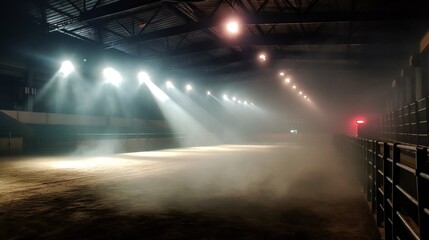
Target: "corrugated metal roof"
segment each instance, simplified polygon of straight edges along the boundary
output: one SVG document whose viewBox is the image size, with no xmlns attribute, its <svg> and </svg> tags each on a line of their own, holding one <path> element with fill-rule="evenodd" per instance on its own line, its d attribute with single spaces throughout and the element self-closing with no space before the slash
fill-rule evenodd
<svg viewBox="0 0 429 240">
<path fill-rule="evenodd" d="M 409 5 L 401 6 L 399 1 L 384 8 L 377 1 L 331 0 L 321 0 L 279 1 L 269 0 L 229 1 L 209 0 L 192 2 L 146 1 L 140 1 L 145 7 L 128 9 L 120 13 L 114 12 L 106 12 L 107 16 L 91 21 L 81 21 L 80 17 L 82 12 L 102 9 L 110 4 L 125 0 L 40 0 L 35 2 L 29 13 L 37 23 L 43 23 L 45 15 L 50 28 L 46 31 L 65 30 L 74 34 L 97 42 L 102 46 L 115 48 L 122 51 L 145 58 L 163 58 L 170 53 L 173 59 L 181 59 L 175 55 L 184 55 L 193 57 L 192 61 L 204 60 L 240 54 L 246 59 L 248 51 L 259 51 L 294 50 L 306 52 L 321 51 L 344 53 L 366 49 L 368 44 L 360 44 L 353 41 L 348 42 L 348 38 L 357 40 L 379 36 L 386 36 L 386 31 L 391 31 L 397 27 L 390 22 L 357 21 L 343 21 L 323 22 L 323 14 L 320 21 L 304 23 L 299 23 L 299 15 L 304 16 L 308 13 L 324 13 L 339 12 L 345 16 L 350 13 L 361 12 L 370 12 L 379 9 L 383 11 L 401 11 Z M 243 14 L 253 17 L 260 13 L 268 14 L 273 13 L 281 14 L 272 22 L 281 22 L 285 15 L 298 16 L 294 23 L 285 23 L 249 24 L 242 27 L 242 31 L 238 38 L 244 40 L 230 48 L 226 43 L 224 48 L 219 49 L 214 43 L 223 43 L 231 40 L 225 31 L 223 19 L 233 16 L 239 17 Z M 266 41 L 253 46 L 244 46 L 249 45 L 245 38 L 253 37 Z M 211 24 L 205 25 L 205 20 L 218 20 L 215 27 Z M 211 44 L 205 48 L 200 46 L 207 42 Z M 128 0 L 133 3 L 139 3 L 139 0 Z M 290 44 L 283 44 L 283 39 Z M 307 39 L 315 42 L 306 43 Z M 297 41 L 286 41 L 292 38 Z M 277 40 L 273 43 L 268 40 Z M 111 9 L 105 11 L 116 11 Z"/>
<path fill-rule="evenodd" d="M 145 29 L 144 31 L 145 33 L 152 32 L 158 30 L 181 25 L 188 23 L 182 19 L 170 11 L 170 10 L 164 8 L 159 11 L 159 12 L 155 17 Z"/>
</svg>

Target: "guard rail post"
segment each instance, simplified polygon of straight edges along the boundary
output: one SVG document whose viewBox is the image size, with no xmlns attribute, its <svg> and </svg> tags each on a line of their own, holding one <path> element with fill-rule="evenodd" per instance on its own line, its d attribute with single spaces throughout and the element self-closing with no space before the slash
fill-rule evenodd
<svg viewBox="0 0 429 240">
<path fill-rule="evenodd" d="M 358 148 L 360 155 L 359 164 L 360 162 L 361 180 L 360 178 L 363 193 L 367 194 L 366 193 L 366 162 L 365 164 L 366 156 L 364 140 L 362 139 L 358 139 Z"/>
<path fill-rule="evenodd" d="M 372 155 L 370 151 L 371 145 L 371 140 L 366 139 L 365 152 L 366 150 L 366 162 L 365 160 L 366 166 L 366 179 L 367 197 L 367 201 L 371 201 L 372 203 L 372 195 L 373 197 L 372 190 L 373 185 L 372 170 Z"/>
<path fill-rule="evenodd" d="M 391 239 L 392 228 L 391 223 L 389 220 L 389 214 L 391 217 L 391 207 L 388 200 L 389 198 L 389 194 L 391 191 L 391 186 L 388 177 L 388 171 L 389 163 L 388 158 L 391 158 L 389 146 L 387 142 L 383 142 L 383 170 L 384 168 L 383 175 L 384 173 L 383 180 L 384 192 L 383 201 L 383 205 L 384 211 L 383 218 L 385 231 L 384 232 L 384 239 L 386 240 Z"/>
<path fill-rule="evenodd" d="M 429 212 L 425 212 L 425 209 L 429 209 L 428 198 L 429 181 L 428 166 L 428 157 L 427 148 L 417 147 L 415 156 L 416 160 L 416 179 L 417 189 L 418 211 L 418 221 L 420 232 L 420 239 L 424 240 L 429 239 Z"/>
<path fill-rule="evenodd" d="M 362 159 L 362 163 L 364 172 L 362 181 L 363 183 L 364 189 L 366 196 L 366 200 L 369 201 L 370 201 L 370 188 L 369 181 L 368 160 L 367 142 L 366 139 L 363 139 L 363 148 L 364 158 Z"/>
<path fill-rule="evenodd" d="M 382 215 L 384 211 L 382 207 L 383 199 L 383 193 L 381 189 L 383 182 L 383 175 L 379 175 L 383 170 L 380 166 L 379 156 L 380 154 L 380 146 L 379 142 L 375 139 L 374 148 L 374 152 L 375 172 L 375 177 L 376 181 L 375 188 L 375 204 L 376 222 L 378 227 L 382 226 L 383 219 L 383 215 Z"/>
<path fill-rule="evenodd" d="M 398 217 L 396 213 L 398 207 L 397 205 L 399 201 L 398 189 L 397 191 L 396 186 L 398 183 L 399 185 L 399 170 L 397 164 L 398 163 L 400 162 L 399 157 L 400 159 L 400 151 L 397 143 L 393 143 L 392 173 L 392 225 L 392 240 L 395 239 L 398 234 L 398 225 L 399 227 Z"/>
<path fill-rule="evenodd" d="M 371 204 L 372 212 L 373 214 L 377 214 L 377 184 L 376 165 L 376 157 L 375 152 L 376 154 L 376 149 L 375 145 L 377 141 L 375 140 L 370 140 L 371 146 L 370 155 L 371 153 L 371 163 L 373 164 L 370 164 L 371 170 L 372 184 L 371 185 Z"/>
</svg>

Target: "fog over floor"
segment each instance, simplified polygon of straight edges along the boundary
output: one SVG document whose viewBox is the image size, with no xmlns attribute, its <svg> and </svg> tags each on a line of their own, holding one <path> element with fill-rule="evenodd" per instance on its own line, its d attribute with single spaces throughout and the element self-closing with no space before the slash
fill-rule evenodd
<svg viewBox="0 0 429 240">
<path fill-rule="evenodd" d="M 115 232 L 124 236 L 148 236 L 161 239 L 176 238 L 196 238 L 205 236 L 215 238 L 235 237 L 240 238 L 263 236 L 272 239 L 283 238 L 300 239 L 304 236 L 314 239 L 371 239 L 375 236 L 371 227 L 372 221 L 348 161 L 338 154 L 331 144 L 329 136 L 310 136 L 289 142 L 245 145 L 226 145 L 172 149 L 158 151 L 129 153 L 94 157 L 83 157 L 79 156 L 26 158 L 1 162 L 0 179 L 0 218 L 4 227 L 0 228 L 0 235 L 7 238 L 17 234 L 24 236 L 36 235 L 53 238 L 67 234 L 76 237 L 83 233 L 89 236 L 99 238 Z M 98 222 L 104 224 L 97 227 L 100 231 L 91 230 L 91 225 Z M 142 222 L 146 222 L 146 227 L 141 227 Z M 117 221 L 123 221 L 125 225 L 120 225 Z"/>
</svg>

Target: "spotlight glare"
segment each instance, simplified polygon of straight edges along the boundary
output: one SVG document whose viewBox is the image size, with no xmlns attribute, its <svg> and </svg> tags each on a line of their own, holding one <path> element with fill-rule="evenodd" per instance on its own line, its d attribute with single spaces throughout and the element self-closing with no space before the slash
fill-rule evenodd
<svg viewBox="0 0 429 240">
<path fill-rule="evenodd" d="M 248 102 L 246 101 L 244 101 L 244 105 L 248 105 Z"/>
<path fill-rule="evenodd" d="M 299 93 L 301 96 L 303 94 L 301 90 Z"/>
<path fill-rule="evenodd" d="M 237 100 L 236 97 L 233 97 L 232 100 L 235 101 Z"/>
<path fill-rule="evenodd" d="M 234 21 L 230 21 L 232 22 L 227 23 L 226 28 L 229 33 L 236 34 L 239 32 L 239 26 L 238 22 Z"/>
<path fill-rule="evenodd" d="M 259 60 L 262 61 L 266 61 L 266 55 L 264 54 L 260 54 L 259 56 Z"/>
<path fill-rule="evenodd" d="M 185 87 L 186 91 L 189 92 L 193 89 L 191 85 L 189 84 L 188 83 Z"/>
<path fill-rule="evenodd" d="M 307 99 L 307 96 L 305 94 L 304 98 Z"/>
<path fill-rule="evenodd" d="M 280 76 L 284 76 L 284 72 L 280 72 Z"/>
<path fill-rule="evenodd" d="M 293 85 L 293 89 L 296 89 L 296 85 Z"/>
<path fill-rule="evenodd" d="M 251 102 L 250 105 L 252 106 L 256 106 Z"/>
<path fill-rule="evenodd" d="M 139 72 L 138 75 L 138 80 L 140 85 L 143 84 L 147 84 L 150 80 L 150 79 L 149 75 L 145 72 L 141 71 L 143 72 Z"/>
<path fill-rule="evenodd" d="M 61 67 L 59 71 L 62 75 L 63 77 L 67 77 L 70 74 L 75 70 L 75 68 L 71 61 L 65 60 L 67 61 L 63 61 Z"/>
<path fill-rule="evenodd" d="M 107 83 L 111 84 L 115 86 L 120 86 L 118 85 L 122 82 L 122 78 L 120 74 L 115 69 L 108 67 L 110 68 L 105 68 L 103 71 L 103 75 Z"/>
<path fill-rule="evenodd" d="M 211 94 L 211 92 L 209 91 L 207 91 L 207 95 L 210 96 Z"/>
<path fill-rule="evenodd" d="M 228 98 L 227 94 L 224 94 L 223 97 L 224 100 L 228 100 Z"/>
<path fill-rule="evenodd" d="M 171 81 L 167 81 L 166 84 L 167 89 L 173 89 L 174 87 L 174 86 Z"/>
<path fill-rule="evenodd" d="M 168 100 L 169 98 L 162 90 L 153 83 L 147 74 L 146 75 L 142 74 L 140 75 L 139 73 L 139 81 L 143 81 L 144 79 L 144 83 L 152 93 L 155 97 L 157 99 L 162 102 L 164 102 Z"/>
<path fill-rule="evenodd" d="M 290 82 L 290 78 L 286 78 L 285 81 L 288 85 Z"/>
<path fill-rule="evenodd" d="M 241 104 L 242 103 L 241 100 L 238 100 L 238 103 Z"/>
</svg>

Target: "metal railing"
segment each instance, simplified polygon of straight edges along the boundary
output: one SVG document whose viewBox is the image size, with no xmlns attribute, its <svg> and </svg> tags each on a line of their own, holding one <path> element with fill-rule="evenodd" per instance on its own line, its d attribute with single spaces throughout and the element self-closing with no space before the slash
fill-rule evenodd
<svg viewBox="0 0 429 240">
<path fill-rule="evenodd" d="M 379 227 L 384 227 L 384 239 L 388 240 L 393 239 L 404 239 L 429 240 L 429 173 L 428 148 L 412 145 L 406 145 L 390 142 L 347 137 L 340 142 L 349 144 L 357 157 L 361 172 L 363 189 L 372 212 L 375 216 L 376 222 Z"/>
<path fill-rule="evenodd" d="M 400 108 L 392 112 L 387 113 L 382 116 L 382 137 L 386 139 L 420 145 L 429 146 L 429 98 L 424 98 L 410 104 Z"/>
</svg>

